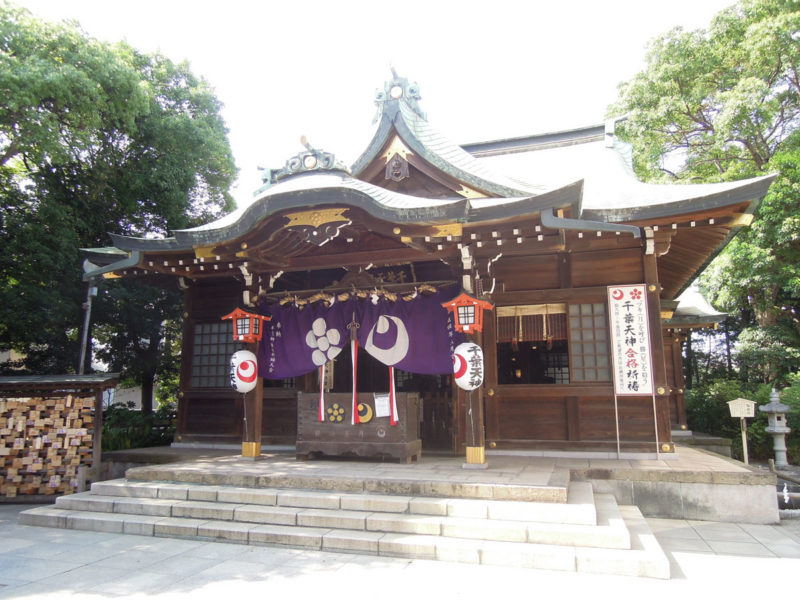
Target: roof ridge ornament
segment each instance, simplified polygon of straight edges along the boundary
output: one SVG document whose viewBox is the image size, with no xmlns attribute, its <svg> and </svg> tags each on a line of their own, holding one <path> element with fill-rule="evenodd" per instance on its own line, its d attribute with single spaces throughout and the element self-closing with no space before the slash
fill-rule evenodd
<svg viewBox="0 0 800 600">
<path fill-rule="evenodd" d="M 406 78 L 398 76 L 393 66 L 391 67 L 392 75 L 392 79 L 384 83 L 384 89 L 376 89 L 375 98 L 375 103 L 378 108 L 375 116 L 373 120 L 373 124 L 379 120 L 385 111 L 390 111 L 390 116 L 392 119 L 399 108 L 399 102 L 405 102 L 418 116 L 427 121 L 427 117 L 420 107 L 418 102 L 421 98 L 418 82 L 411 82 Z"/>
<path fill-rule="evenodd" d="M 305 146 L 306 150 L 300 152 L 287 160 L 283 168 L 270 172 L 270 183 L 275 183 L 296 175 L 312 172 L 323 172 L 340 171 L 349 175 L 351 170 L 343 163 L 337 160 L 334 154 L 313 147 L 308 141 L 304 134 L 300 139 L 301 144 Z"/>
</svg>

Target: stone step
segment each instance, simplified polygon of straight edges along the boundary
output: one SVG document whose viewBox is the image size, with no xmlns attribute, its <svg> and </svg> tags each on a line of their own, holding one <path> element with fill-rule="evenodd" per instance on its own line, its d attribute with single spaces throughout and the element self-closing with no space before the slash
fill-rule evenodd
<svg viewBox="0 0 800 600">
<path fill-rule="evenodd" d="M 526 542 L 468 539 L 421 534 L 342 529 L 327 527 L 277 525 L 203 519 L 75 510 L 52 507 L 39 507 L 20 513 L 20 524 L 143 535 L 224 541 L 249 544 L 272 544 L 321 550 L 342 551 L 411 558 L 422 558 L 473 563 L 662 578 L 669 578 L 669 562 L 636 506 L 618 508 L 621 520 L 631 535 L 631 549 L 593 548 Z"/>
<path fill-rule="evenodd" d="M 464 506 L 465 500 L 459 500 L 452 511 L 437 515 L 402 512 L 376 512 L 335 508 L 348 502 L 328 503 L 330 508 L 316 508 L 326 496 L 307 498 L 307 492 L 292 497 L 291 503 L 301 506 L 285 506 L 235 503 L 218 501 L 170 499 L 98 495 L 96 490 L 108 490 L 109 486 L 98 485 L 89 492 L 58 497 L 55 508 L 86 513 L 95 512 L 169 518 L 177 518 L 363 531 L 426 535 L 493 541 L 509 541 L 597 547 L 628 548 L 630 543 L 628 533 L 621 521 L 615 500 L 609 496 L 598 497 L 597 501 L 603 510 L 597 512 L 599 523 L 594 525 L 556 522 L 538 522 L 527 517 L 536 514 L 521 502 L 517 513 L 507 508 L 496 520 L 486 506 Z M 409 510 L 412 501 L 395 504 L 397 509 Z M 356 506 L 363 506 L 361 496 Z"/>
<path fill-rule="evenodd" d="M 340 510 L 490 519 L 497 520 L 566 523 L 577 525 L 594 525 L 598 521 L 591 484 L 587 482 L 571 482 L 565 503 L 539 502 L 511 500 L 493 500 L 357 493 L 301 489 L 256 488 L 169 482 L 135 481 L 121 479 L 94 483 L 90 494 L 105 498 L 96 502 L 102 507 L 112 497 L 137 499 L 213 502 L 299 508 Z M 162 503 L 153 502 L 145 504 L 148 511 L 158 511 Z M 59 498 L 59 502 L 73 502 L 76 495 Z M 120 509 L 100 509 L 109 512 L 124 512 Z M 136 514 L 163 514 L 158 512 L 140 512 Z"/>
<path fill-rule="evenodd" d="M 325 471 L 325 475 L 303 474 L 294 470 L 290 472 L 264 472 L 264 468 L 255 468 L 251 471 L 240 467 L 233 474 L 228 464 L 223 461 L 210 461 L 201 469 L 190 463 L 145 466 L 128 469 L 126 476 L 129 481 L 145 484 L 152 482 L 175 482 L 175 485 L 194 484 L 209 486 L 221 485 L 260 489 L 267 488 L 414 496 L 527 501 L 557 503 L 567 503 L 570 480 L 569 469 L 555 468 L 548 476 L 545 483 L 508 483 L 507 477 L 487 481 L 488 475 L 474 475 L 475 480 L 466 481 L 462 478 L 444 479 L 440 473 L 426 475 L 417 471 L 413 476 L 393 474 L 383 474 L 379 478 L 370 471 L 354 474 L 352 469 L 344 469 L 340 472 Z"/>
</svg>

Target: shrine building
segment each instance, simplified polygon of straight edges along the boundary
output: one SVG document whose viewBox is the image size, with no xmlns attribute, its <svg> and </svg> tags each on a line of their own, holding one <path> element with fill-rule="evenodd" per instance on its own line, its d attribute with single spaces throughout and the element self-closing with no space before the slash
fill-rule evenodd
<svg viewBox="0 0 800 600">
<path fill-rule="evenodd" d="M 714 321 L 678 310 L 678 298 L 741 227 L 747 226 L 774 178 L 769 176 L 727 183 L 683 185 L 645 184 L 634 176 L 630 147 L 614 136 L 614 121 L 591 127 L 458 146 L 437 132 L 422 111 L 418 85 L 396 75 L 375 94 L 378 113 L 374 136 L 353 165 L 344 165 L 332 154 L 308 145 L 280 169 L 267 171 L 252 203 L 206 225 L 176 232 L 164 239 L 112 236 L 113 247 L 87 252 L 95 267 L 86 277 L 166 281 L 184 291 L 182 367 L 176 443 L 206 445 L 248 443 L 256 454 L 262 445 L 295 445 L 299 456 L 349 454 L 414 459 L 427 449 L 462 454 L 466 451 L 547 453 L 569 451 L 673 454 L 673 432 L 686 428 L 680 340 L 686 329 Z M 244 395 L 231 387 L 231 354 L 247 347 L 258 356 L 256 389 Z M 453 355 L 463 341 L 478 344 L 483 355 L 480 386 L 469 392 L 454 381 L 467 367 Z M 458 331 L 456 312 L 443 307 L 463 293 L 484 303 L 482 331 Z M 229 316 L 236 308 L 261 317 L 262 338 L 254 345 L 234 340 Z"/>
</svg>

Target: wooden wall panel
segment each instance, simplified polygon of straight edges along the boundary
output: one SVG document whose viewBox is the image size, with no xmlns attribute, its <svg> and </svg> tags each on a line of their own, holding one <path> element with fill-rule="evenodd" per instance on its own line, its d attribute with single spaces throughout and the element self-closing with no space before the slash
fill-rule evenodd
<svg viewBox="0 0 800 600">
<path fill-rule="evenodd" d="M 504 291 L 551 289 L 560 288 L 557 255 L 546 255 L 544 256 L 520 257 L 503 257 L 493 268 L 495 278 L 504 285 Z"/>
<path fill-rule="evenodd" d="M 641 250 L 637 248 L 576 254 L 572 256 L 571 265 L 572 269 L 571 282 L 573 287 L 604 286 L 610 285 L 642 282 L 644 277 L 642 266 Z"/>
<path fill-rule="evenodd" d="M 499 439 L 522 440 L 566 440 L 568 435 L 566 404 L 564 398 L 546 398 L 516 399 L 508 398 L 498 403 L 499 414 L 497 415 L 498 435 Z"/>
<path fill-rule="evenodd" d="M 196 397 L 194 398 L 185 398 L 187 406 L 186 423 L 186 429 L 180 433 L 188 435 L 198 434 L 226 436 L 241 436 L 241 424 L 242 416 L 241 401 L 237 399 L 218 397 Z"/>
<path fill-rule="evenodd" d="M 654 414 L 652 397 L 641 398 L 619 397 L 620 428 L 620 440 L 625 441 L 646 441 L 655 440 Z"/>
<path fill-rule="evenodd" d="M 266 389 L 263 403 L 262 424 L 262 443 L 295 443 L 297 431 L 297 393 L 290 393 L 279 396 L 268 396 Z"/>
<path fill-rule="evenodd" d="M 654 441 L 655 437 L 652 397 L 618 397 L 620 442 L 631 442 Z M 615 410 L 613 396 L 605 399 L 594 399 L 581 401 L 580 406 L 581 419 L 580 424 L 580 440 L 585 441 L 599 441 L 616 442 Z"/>
<path fill-rule="evenodd" d="M 615 415 L 613 397 L 580 399 L 579 403 L 581 420 L 578 424 L 579 430 L 579 439 L 583 441 L 616 441 Z"/>
<path fill-rule="evenodd" d="M 590 391 L 587 386 L 552 388 L 525 386 L 525 390 L 502 386 L 495 390 L 487 407 L 488 439 L 497 442 L 550 442 L 555 441 L 612 444 L 616 442 L 615 412 L 613 394 L 609 391 L 600 394 L 600 388 Z M 618 399 L 621 442 L 651 442 L 655 440 L 652 397 L 622 397 Z"/>
</svg>

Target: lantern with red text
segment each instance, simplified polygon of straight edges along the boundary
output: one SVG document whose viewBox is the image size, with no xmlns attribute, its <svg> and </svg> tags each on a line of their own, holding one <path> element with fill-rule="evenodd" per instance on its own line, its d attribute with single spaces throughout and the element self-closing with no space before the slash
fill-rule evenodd
<svg viewBox="0 0 800 600">
<path fill-rule="evenodd" d="M 483 310 L 493 310 L 493 305 L 488 302 L 473 298 L 462 292 L 458 297 L 441 305 L 454 314 L 455 327 L 456 331 L 465 333 L 480 332 L 483 328 Z"/>
<path fill-rule="evenodd" d="M 222 317 L 221 320 L 232 320 L 233 324 L 233 340 L 248 343 L 258 342 L 262 338 L 263 332 L 263 323 L 269 321 L 270 317 L 247 312 L 238 308 L 229 314 Z"/>
</svg>

